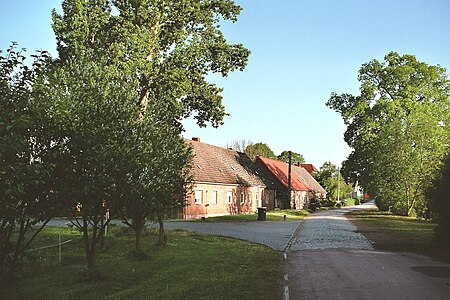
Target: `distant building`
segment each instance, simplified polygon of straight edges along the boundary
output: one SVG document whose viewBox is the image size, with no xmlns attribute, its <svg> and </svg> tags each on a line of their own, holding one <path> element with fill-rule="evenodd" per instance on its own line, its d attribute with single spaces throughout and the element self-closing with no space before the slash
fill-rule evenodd
<svg viewBox="0 0 450 300">
<path fill-rule="evenodd" d="M 246 154 L 236 151 L 203 143 L 197 137 L 190 140 L 185 140 L 193 148 L 194 156 L 192 165 L 194 181 L 192 191 L 187 196 L 187 205 L 181 210 L 181 217 L 185 219 L 232 214 L 255 213 L 257 207 L 268 206 L 275 202 L 276 190 L 270 188 L 270 180 L 262 177 L 262 172 L 250 159 Z"/>
<path fill-rule="evenodd" d="M 311 175 L 308 169 L 313 172 L 318 170 L 311 164 L 303 164 L 309 169 L 291 164 L 291 182 L 290 186 L 291 190 L 289 195 L 288 189 L 289 167 L 287 163 L 259 156 L 256 158 L 256 165 L 261 168 L 265 169 L 273 175 L 279 183 L 276 191 L 277 199 L 276 197 L 275 207 L 279 207 L 284 209 L 291 208 L 301 209 L 308 208 L 312 197 L 321 198 L 326 198 L 326 191 Z"/>
</svg>

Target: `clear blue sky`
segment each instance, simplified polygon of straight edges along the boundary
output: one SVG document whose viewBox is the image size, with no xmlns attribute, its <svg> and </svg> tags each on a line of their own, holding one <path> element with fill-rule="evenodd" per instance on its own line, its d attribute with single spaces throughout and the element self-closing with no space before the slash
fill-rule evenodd
<svg viewBox="0 0 450 300">
<path fill-rule="evenodd" d="M 340 116 L 324 106 L 332 91 L 358 93 L 357 73 L 361 64 L 375 58 L 381 60 L 390 51 L 416 55 L 419 60 L 450 68 L 450 1 L 446 0 L 296 0 L 237 0 L 244 9 L 237 23 L 227 23 L 222 27 L 230 42 L 243 44 L 252 51 L 248 66 L 244 72 L 237 72 L 224 79 L 214 75 L 210 79 L 223 88 L 224 104 L 230 116 L 225 119 L 225 124 L 217 129 L 210 128 L 200 129 L 190 119 L 184 122 L 186 128 L 185 137 L 200 136 L 203 142 L 223 146 L 233 140 L 243 139 L 267 143 L 277 155 L 284 150 L 291 150 L 303 154 L 307 161 L 319 167 L 327 160 L 339 165 L 351 151 L 342 139 L 345 128 Z M 6 49 L 13 39 L 30 52 L 37 49 L 45 49 L 56 55 L 54 35 L 51 29 L 51 8 L 60 9 L 60 0 L 0 0 L 0 49 Z"/>
</svg>

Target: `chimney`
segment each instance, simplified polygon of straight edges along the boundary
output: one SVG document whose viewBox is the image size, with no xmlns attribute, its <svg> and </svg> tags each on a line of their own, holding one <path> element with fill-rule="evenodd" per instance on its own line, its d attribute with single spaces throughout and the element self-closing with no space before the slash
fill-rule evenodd
<svg viewBox="0 0 450 300">
<path fill-rule="evenodd" d="M 200 142 L 200 138 L 198 137 L 194 137 L 193 136 L 192 141 L 199 142 Z"/>
</svg>

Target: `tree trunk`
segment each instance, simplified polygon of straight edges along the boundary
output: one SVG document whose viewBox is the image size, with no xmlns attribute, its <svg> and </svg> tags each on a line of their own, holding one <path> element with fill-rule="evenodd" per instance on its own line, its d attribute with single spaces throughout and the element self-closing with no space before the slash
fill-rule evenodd
<svg viewBox="0 0 450 300">
<path fill-rule="evenodd" d="M 163 218 L 161 214 L 158 215 L 159 231 L 159 240 L 158 245 L 161 246 L 165 246 L 167 241 L 167 236 L 166 238 L 164 227 Z"/>
<path fill-rule="evenodd" d="M 135 237 L 135 249 L 137 252 L 141 252 L 141 243 L 142 233 L 145 226 L 145 217 L 137 221 L 136 219 L 136 221 L 134 225 Z"/>
<path fill-rule="evenodd" d="M 92 237 L 93 238 L 89 239 L 88 224 L 88 220 L 86 216 L 83 216 L 83 237 L 85 241 L 85 247 L 86 261 L 88 270 L 90 270 L 94 268 L 95 264 L 95 257 L 96 245 L 98 240 L 97 231 L 98 227 L 98 223 L 97 220 L 94 220 L 93 228 Z"/>
</svg>

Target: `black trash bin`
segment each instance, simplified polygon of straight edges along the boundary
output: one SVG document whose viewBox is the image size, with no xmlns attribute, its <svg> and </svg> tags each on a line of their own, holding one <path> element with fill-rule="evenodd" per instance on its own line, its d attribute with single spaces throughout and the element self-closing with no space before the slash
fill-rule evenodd
<svg viewBox="0 0 450 300">
<path fill-rule="evenodd" d="M 266 219 L 266 210 L 268 210 L 264 207 L 260 207 L 256 209 L 258 209 L 258 219 L 256 220 L 261 221 L 265 221 Z"/>
</svg>

